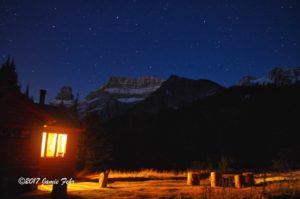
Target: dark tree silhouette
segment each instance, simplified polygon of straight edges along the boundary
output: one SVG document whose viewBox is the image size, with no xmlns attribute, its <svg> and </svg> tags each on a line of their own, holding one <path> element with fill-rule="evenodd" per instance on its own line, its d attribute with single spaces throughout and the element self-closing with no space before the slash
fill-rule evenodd
<svg viewBox="0 0 300 199">
<path fill-rule="evenodd" d="M 86 115 L 84 119 L 84 124 L 86 131 L 81 136 L 79 142 L 79 152 L 78 156 L 79 160 L 78 165 L 79 169 L 86 169 L 92 171 L 106 170 L 111 160 L 112 145 L 110 143 L 107 135 L 102 127 L 98 113 L 92 112 Z"/>
<path fill-rule="evenodd" d="M 25 96 L 29 99 L 30 99 L 29 94 L 29 84 L 27 84 L 26 89 L 24 93 Z"/>
<path fill-rule="evenodd" d="M 16 67 L 13 58 L 11 61 L 10 57 L 8 57 L 5 63 L 2 64 L 0 70 L 0 85 L 3 86 L 12 88 L 17 90 L 20 91 L 20 88 L 18 84 L 18 76 L 16 71 Z"/>
</svg>

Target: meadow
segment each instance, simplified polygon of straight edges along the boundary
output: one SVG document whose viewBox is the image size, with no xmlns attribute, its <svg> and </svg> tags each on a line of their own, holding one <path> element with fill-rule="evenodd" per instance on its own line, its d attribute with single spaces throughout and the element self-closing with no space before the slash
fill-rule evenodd
<svg viewBox="0 0 300 199">
<path fill-rule="evenodd" d="M 88 198 L 92 199 L 101 198 L 123 198 L 127 199 L 140 198 L 157 198 L 164 199 L 168 198 L 181 199 L 185 198 L 208 199 L 225 199 L 229 198 L 244 199 L 255 199 L 268 198 L 272 199 L 281 198 L 300 198 L 300 171 L 281 172 L 271 173 L 272 172 L 255 174 L 255 186 L 242 188 L 224 187 L 211 188 L 209 178 L 202 180 L 200 185 L 196 186 L 187 185 L 186 180 L 187 172 L 144 170 L 139 171 L 110 171 L 109 178 L 109 183 L 107 188 L 100 188 L 98 182 L 99 173 L 79 173 L 81 180 L 77 179 L 74 184 L 68 185 L 68 195 L 70 199 L 83 199 Z M 23 194 L 21 198 L 36 198 L 34 199 L 50 198 L 51 186 L 49 185 L 40 185 L 37 191 L 25 194 Z"/>
</svg>

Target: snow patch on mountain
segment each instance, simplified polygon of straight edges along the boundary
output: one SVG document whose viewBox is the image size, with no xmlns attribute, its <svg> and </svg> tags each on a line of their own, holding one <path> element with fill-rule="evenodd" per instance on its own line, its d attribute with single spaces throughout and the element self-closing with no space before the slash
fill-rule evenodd
<svg viewBox="0 0 300 199">
<path fill-rule="evenodd" d="M 137 98 L 133 97 L 131 98 L 118 98 L 118 101 L 124 103 L 131 103 L 138 102 L 144 100 L 144 98 Z"/>
<path fill-rule="evenodd" d="M 55 99 L 50 102 L 49 104 L 55 106 L 59 106 L 72 107 L 75 103 L 74 96 L 72 92 L 72 87 L 68 86 L 63 86 L 58 93 Z"/>
<path fill-rule="evenodd" d="M 70 107 L 74 105 L 74 100 L 59 100 L 55 99 L 53 100 L 48 104 L 52 105 L 57 106 L 63 105 L 62 106 Z"/>
<path fill-rule="evenodd" d="M 212 96 L 216 94 L 218 91 L 218 90 L 214 88 L 215 89 L 208 90 L 206 93 L 207 98 L 208 96 Z"/>
<path fill-rule="evenodd" d="M 79 111 L 82 118 L 87 112 L 97 111 L 100 115 L 103 120 L 110 119 L 126 111 L 131 107 L 136 104 L 142 101 L 152 93 L 158 89 L 161 85 L 163 81 L 158 78 L 152 77 L 129 78 L 127 77 L 111 77 L 105 84 L 94 91 L 90 92 L 79 104 Z"/>
<path fill-rule="evenodd" d="M 251 85 L 252 84 L 267 85 L 272 84 L 275 82 L 270 79 L 266 77 L 261 77 L 263 78 L 258 78 L 250 81 Z"/>
<path fill-rule="evenodd" d="M 151 87 L 137 88 L 107 88 L 103 90 L 111 94 L 124 94 L 133 95 L 137 94 L 140 95 L 149 94 L 153 92 L 159 88 L 161 86 L 155 86 Z"/>
<path fill-rule="evenodd" d="M 271 70 L 267 76 L 259 78 L 257 78 L 250 76 L 246 76 L 241 79 L 238 84 L 238 85 L 243 86 L 264 85 L 272 85 L 270 84 L 279 85 L 286 85 L 295 84 L 299 83 L 300 79 L 300 67 L 290 68 L 286 68 L 276 67 Z"/>
</svg>

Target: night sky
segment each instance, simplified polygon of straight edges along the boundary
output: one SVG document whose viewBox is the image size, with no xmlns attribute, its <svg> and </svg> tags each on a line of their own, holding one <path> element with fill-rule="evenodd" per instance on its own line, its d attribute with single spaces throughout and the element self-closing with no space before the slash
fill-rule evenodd
<svg viewBox="0 0 300 199">
<path fill-rule="evenodd" d="M 72 86 L 74 94 L 79 93 L 81 98 L 85 97 L 87 93 L 99 87 L 111 76 L 126 76 L 130 77 L 149 76 L 156 76 L 165 79 L 174 74 L 194 79 L 204 78 L 213 80 L 225 86 L 234 85 L 243 75 L 263 76 L 272 68 L 278 66 L 294 67 L 300 65 L 300 1 L 272 0 L 267 1 L 257 0 L 246 1 L 236 0 L 197 0 L 192 1 L 184 0 L 179 1 L 173 0 L 130 0 L 104 0 L 83 0 L 79 1 L 53 0 L 44 1 L 38 0 L 0 0 L 0 60 L 2 64 L 8 55 L 15 59 L 20 82 L 23 90 L 29 83 L 32 94 L 37 98 L 39 89 L 44 88 L 48 90 L 48 101 L 54 98 L 61 86 L 66 85 Z"/>
</svg>

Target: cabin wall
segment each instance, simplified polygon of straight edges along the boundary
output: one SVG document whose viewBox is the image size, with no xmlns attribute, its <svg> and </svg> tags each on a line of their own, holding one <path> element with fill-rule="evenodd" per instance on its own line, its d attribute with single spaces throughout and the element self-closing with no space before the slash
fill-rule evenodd
<svg viewBox="0 0 300 199">
<path fill-rule="evenodd" d="M 18 185 L 18 178 L 23 177 L 38 177 L 39 161 L 39 136 L 36 132 L 41 130 L 36 128 L 20 127 L 6 127 L 4 128 L 0 128 L 0 155 L 2 160 L 0 166 L 0 182 L 2 186 L 6 186 L 6 184 L 14 185 Z"/>
<path fill-rule="evenodd" d="M 63 157 L 53 157 L 49 158 L 49 157 L 40 158 L 40 168 L 39 177 L 43 178 L 45 177 L 48 179 L 59 179 L 63 177 L 69 178 L 74 176 L 76 169 L 77 150 L 78 148 L 78 135 L 80 134 L 73 132 L 63 132 L 68 134 L 66 150 L 65 156 Z M 42 138 L 39 139 L 42 140 Z M 41 148 L 41 143 L 40 146 Z"/>
<path fill-rule="evenodd" d="M 74 177 L 76 166 L 79 132 L 71 132 L 63 131 L 68 134 L 65 157 L 45 158 L 41 158 L 42 133 L 44 132 L 44 128 L 39 128 L 35 127 L 31 128 L 25 127 L 0 127 L 0 155 L 1 159 L 0 170 L 0 189 L 11 189 L 13 190 L 24 187 L 24 186 L 19 185 L 18 180 L 20 177 L 29 178 L 40 177 L 38 178 L 59 179 L 64 177 L 69 178 Z"/>
</svg>

